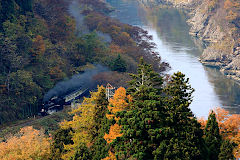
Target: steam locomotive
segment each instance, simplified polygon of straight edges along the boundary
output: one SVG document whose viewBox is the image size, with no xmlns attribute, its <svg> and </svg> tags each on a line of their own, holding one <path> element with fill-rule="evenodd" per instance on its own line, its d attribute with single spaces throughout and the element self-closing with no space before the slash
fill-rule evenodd
<svg viewBox="0 0 240 160">
<path fill-rule="evenodd" d="M 56 112 L 62 110 L 64 105 L 69 105 L 75 100 L 87 95 L 89 93 L 89 89 L 88 88 L 84 89 L 81 88 L 81 89 L 76 90 L 73 92 L 64 96 L 56 96 L 52 97 L 49 101 L 47 101 L 42 104 L 42 108 L 39 115 L 44 116 L 55 113 Z"/>
</svg>

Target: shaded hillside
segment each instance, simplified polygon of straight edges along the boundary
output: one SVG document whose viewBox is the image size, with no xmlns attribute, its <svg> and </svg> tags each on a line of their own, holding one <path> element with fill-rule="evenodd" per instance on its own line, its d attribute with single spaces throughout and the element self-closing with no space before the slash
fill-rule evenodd
<svg viewBox="0 0 240 160">
<path fill-rule="evenodd" d="M 25 1 L 12 0 L 6 1 L 0 0 L 0 92 L 0 124 L 9 121 L 26 118 L 37 113 L 41 107 L 43 96 L 58 82 L 77 73 L 81 73 L 94 64 L 101 64 L 116 72 L 112 74 L 116 74 L 123 79 L 127 79 L 127 75 L 125 72 L 135 72 L 137 64 L 138 58 L 142 56 L 150 63 L 154 65 L 155 70 L 163 71 L 167 65 L 161 62 L 159 58 L 152 51 L 154 44 L 150 43 L 151 37 L 142 29 L 123 24 L 108 17 L 107 14 L 112 10 L 100 0 L 89 1 L 85 0 L 78 0 L 79 8 L 83 8 L 81 12 L 85 24 L 87 25 L 89 32 L 85 34 L 80 35 L 76 29 L 76 18 L 69 15 L 69 4 L 73 1 L 55 0 L 23 0 Z M 113 41 L 104 41 L 102 36 L 108 34 Z M 101 75 L 95 77 L 102 77 L 101 83 L 107 82 Z M 120 57 L 122 67 L 119 68 L 118 63 Z M 117 72 L 124 72 L 119 75 Z"/>
</svg>

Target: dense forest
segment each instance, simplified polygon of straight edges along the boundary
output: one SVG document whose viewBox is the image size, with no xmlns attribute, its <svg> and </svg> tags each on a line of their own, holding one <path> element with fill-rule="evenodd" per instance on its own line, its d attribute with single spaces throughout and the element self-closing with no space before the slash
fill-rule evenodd
<svg viewBox="0 0 240 160">
<path fill-rule="evenodd" d="M 154 65 L 154 70 L 163 71 L 168 65 L 165 63 L 160 62 L 160 58 L 151 49 L 155 46 L 150 42 L 151 37 L 142 29 L 121 23 L 106 16 L 111 10 L 102 2 L 97 0 L 91 1 L 78 0 L 79 4 L 84 7 L 81 12 L 84 18 L 84 23 L 88 26 L 89 33 L 83 34 L 79 34 L 76 28 L 76 21 L 69 15 L 68 8 L 70 1 L 44 0 L 26 0 L 22 1 L 18 0 L 12 0 L 8 1 L 2 0 L 0 2 L 0 62 L 1 67 L 0 78 L 0 124 L 36 115 L 40 109 L 44 95 L 58 82 L 75 74 L 84 72 L 85 69 L 90 68 L 95 64 L 101 64 L 110 68 L 113 72 L 102 73 L 96 76 L 97 83 L 104 84 L 106 79 L 116 85 L 120 85 L 119 78 L 123 81 L 129 78 L 125 72 L 136 72 L 137 61 L 142 55 L 146 61 Z M 110 41 L 105 42 L 103 38 L 98 34 L 110 36 Z"/>
<path fill-rule="evenodd" d="M 231 115 L 223 109 L 219 108 L 210 111 L 208 119 L 197 119 L 189 107 L 193 99 L 194 90 L 189 83 L 189 79 L 180 71 L 169 76 L 162 73 L 170 67 L 154 51 L 155 44 L 151 42 L 152 38 L 148 33 L 141 28 L 124 24 L 108 16 L 112 9 L 101 0 L 75 0 L 80 6 L 84 24 L 83 28 L 79 28 L 79 22 L 69 14 L 69 4 L 73 1 L 57 0 L 0 0 L 0 81 L 0 125 L 6 125 L 12 122 L 36 115 L 39 111 L 45 94 L 59 82 L 68 79 L 75 74 L 86 73 L 86 69 L 93 68 L 99 64 L 109 69 L 94 76 L 95 86 L 89 97 L 85 97 L 77 107 L 66 111 L 68 115 L 61 116 L 46 116 L 45 126 L 49 126 L 53 117 L 62 120 L 58 125 L 57 129 L 50 131 L 37 128 L 29 122 L 16 133 L 12 135 L 8 133 L 0 138 L 0 159 L 5 160 L 11 159 L 16 160 L 29 159 L 48 160 L 142 160 L 177 159 L 190 160 L 194 159 L 201 160 L 222 160 L 239 158 L 240 140 L 240 115 Z M 107 100 L 105 84 L 109 82 L 118 88 L 111 99 Z"/>
<path fill-rule="evenodd" d="M 209 116 L 207 121 L 203 119 L 197 120 L 189 108 L 194 90 L 190 85 L 185 75 L 179 72 L 172 75 L 168 80 L 164 80 L 158 73 L 154 72 L 152 66 L 141 60 L 136 74 L 130 74 L 131 78 L 128 89 L 121 87 L 116 90 L 113 98 L 108 101 L 105 94 L 106 90 L 103 86 L 99 86 L 97 91 L 91 93 L 90 97 L 84 99 L 83 103 L 69 113 L 73 115 L 72 120 L 65 120 L 60 125 L 60 129 L 56 130 L 54 134 L 49 136 L 44 135 L 44 132 L 28 127 L 22 128 L 19 133 L 6 139 L 0 145 L 0 158 L 4 160 L 11 159 L 44 159 L 59 160 L 63 159 L 82 160 L 87 160 L 91 159 L 100 160 L 134 159 L 138 160 L 155 159 L 179 159 L 190 160 L 194 159 L 215 160 L 222 160 L 231 159 L 239 157 L 240 115 L 231 115 L 223 109 L 218 108 L 210 112 Z"/>
</svg>

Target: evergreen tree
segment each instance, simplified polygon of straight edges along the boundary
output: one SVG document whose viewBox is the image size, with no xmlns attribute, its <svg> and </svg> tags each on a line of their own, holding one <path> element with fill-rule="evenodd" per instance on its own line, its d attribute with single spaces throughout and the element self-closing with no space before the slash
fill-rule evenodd
<svg viewBox="0 0 240 160">
<path fill-rule="evenodd" d="M 66 152 L 64 148 L 64 145 L 68 145 L 73 143 L 71 134 L 69 133 L 73 130 L 71 128 L 65 129 L 61 129 L 61 128 L 56 131 L 55 132 L 53 136 L 53 142 L 51 146 L 51 150 L 50 159 L 53 160 L 59 160 L 63 159 L 61 158 L 63 153 Z"/>
<path fill-rule="evenodd" d="M 222 138 L 220 134 L 219 129 L 218 123 L 216 119 L 215 113 L 212 111 L 209 116 L 208 119 L 207 124 L 204 131 L 205 136 L 204 137 L 205 142 L 208 147 L 208 156 L 210 160 L 218 160 L 218 156 L 220 152 L 221 142 L 222 144 Z"/>
<path fill-rule="evenodd" d="M 92 159 L 92 156 L 89 150 L 85 144 L 79 144 L 75 150 L 74 153 L 73 158 L 72 156 L 70 160 L 88 160 Z"/>
<path fill-rule="evenodd" d="M 109 128 L 109 124 L 110 125 L 108 120 L 106 117 L 108 102 L 106 98 L 106 92 L 105 88 L 101 87 L 100 87 L 98 91 L 98 95 L 96 96 L 95 101 L 96 105 L 94 113 L 94 122 L 95 120 L 94 127 L 96 132 L 94 133 L 93 134 L 94 139 L 93 140 L 93 146 L 91 147 L 92 155 L 93 155 L 92 159 L 95 160 L 99 160 L 103 158 L 107 155 L 108 151 L 108 147 L 107 143 L 104 138 L 105 133 L 108 132 Z"/>
<path fill-rule="evenodd" d="M 224 140 L 221 145 L 220 150 L 220 152 L 218 156 L 218 160 L 230 160 L 234 159 L 233 152 L 234 146 L 233 142 L 232 144 L 229 140 Z"/>
<path fill-rule="evenodd" d="M 158 145 L 162 139 L 161 132 L 164 121 L 164 108 L 162 107 L 162 103 L 160 93 L 162 86 L 162 78 L 158 74 L 153 71 L 152 66 L 147 64 L 141 58 L 138 68 L 138 74 L 131 74 L 132 79 L 133 80 L 129 82 L 130 86 L 128 92 L 133 96 L 133 100 L 130 104 L 130 110 L 128 111 L 120 112 L 119 116 L 120 116 L 119 124 L 122 126 L 123 136 L 118 138 L 113 144 L 116 151 L 117 159 L 125 159 L 132 158 L 141 160 L 142 159 L 153 159 L 153 155 L 152 153 Z"/>
<path fill-rule="evenodd" d="M 186 159 L 190 160 L 195 159 L 199 159 L 197 160 L 203 159 L 204 142 L 202 138 L 203 134 L 202 130 L 200 129 L 201 125 L 197 121 L 190 109 L 189 106 L 192 100 L 192 94 L 194 90 L 189 84 L 188 81 L 182 73 L 178 72 L 173 75 L 167 85 L 164 89 L 165 98 L 164 102 L 165 102 L 166 113 L 165 126 L 161 133 L 164 137 L 156 151 L 154 153 L 154 159 Z"/>
<path fill-rule="evenodd" d="M 124 72 L 126 71 L 126 63 L 121 57 L 119 53 L 117 57 L 113 62 L 112 67 L 112 69 L 113 71 Z"/>
</svg>

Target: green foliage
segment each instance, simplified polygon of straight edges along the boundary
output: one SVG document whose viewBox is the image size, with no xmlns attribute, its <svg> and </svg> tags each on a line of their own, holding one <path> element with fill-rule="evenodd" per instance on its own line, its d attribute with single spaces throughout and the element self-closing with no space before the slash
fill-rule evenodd
<svg viewBox="0 0 240 160">
<path fill-rule="evenodd" d="M 208 158 L 212 160 L 218 160 L 218 156 L 220 152 L 221 142 L 222 144 L 222 138 L 220 134 L 219 129 L 218 123 L 216 119 L 215 113 L 212 111 L 208 118 L 207 124 L 205 129 L 204 132 L 205 132 L 204 135 L 205 135 L 204 138 L 205 142 L 208 147 Z"/>
<path fill-rule="evenodd" d="M 164 93 L 166 96 L 164 102 L 165 107 L 166 111 L 165 119 L 164 128 L 161 132 L 164 137 L 156 151 L 154 153 L 154 159 L 204 159 L 203 152 L 205 148 L 203 138 L 202 140 L 203 133 L 201 129 L 201 125 L 197 121 L 190 109 L 189 106 L 192 100 L 192 94 L 194 90 L 191 87 L 188 82 L 189 80 L 185 78 L 185 75 L 179 72 L 173 75 L 167 85 L 164 89 Z"/>
<path fill-rule="evenodd" d="M 235 147 L 233 143 L 228 140 L 223 140 L 223 141 L 220 148 L 220 152 L 218 156 L 218 160 L 230 160 L 234 159 L 233 152 L 234 147 Z"/>
<path fill-rule="evenodd" d="M 152 153 L 156 147 L 160 142 L 163 136 L 159 134 L 162 128 L 164 120 L 164 110 L 160 96 L 160 90 L 162 86 L 162 79 L 158 74 L 153 71 L 152 66 L 147 64 L 141 59 L 138 70 L 138 74 L 131 74 L 132 79 L 133 79 L 130 83 L 130 87 L 128 91 L 133 97 L 133 104 L 130 103 L 131 108 L 129 111 L 120 113 L 120 118 L 119 122 L 122 127 L 123 131 L 123 136 L 119 138 L 114 142 L 116 153 L 119 159 L 135 158 L 138 159 L 153 159 Z"/>
<path fill-rule="evenodd" d="M 72 155 L 74 156 L 69 159 L 71 160 L 88 160 L 92 159 L 92 157 L 90 153 L 88 148 L 87 148 L 85 144 L 79 144 L 76 150 L 75 151 L 74 155 Z"/>
<path fill-rule="evenodd" d="M 50 159 L 53 160 L 61 160 L 62 154 L 67 151 L 64 150 L 64 145 L 72 144 L 73 143 L 71 134 L 69 133 L 73 130 L 71 128 L 67 129 L 63 129 L 59 128 L 61 129 L 56 130 L 53 136 L 53 143 L 51 144 L 51 148 Z"/>
<path fill-rule="evenodd" d="M 95 160 L 99 160 L 105 157 L 108 151 L 108 147 L 107 143 L 104 138 L 104 134 L 109 131 L 109 125 L 110 125 L 109 121 L 106 117 L 107 109 L 108 102 L 106 98 L 106 90 L 102 88 L 97 92 L 99 92 L 97 97 L 95 98 L 96 108 L 95 106 L 94 121 L 94 127 L 96 132 L 94 133 L 93 134 L 93 138 L 94 137 L 92 142 L 93 144 L 93 146 L 91 146 L 92 159 Z"/>
<path fill-rule="evenodd" d="M 21 7 L 23 13 L 30 12 L 32 12 L 33 7 L 32 9 L 33 5 L 33 0 L 15 0 L 17 4 Z"/>
<path fill-rule="evenodd" d="M 0 1 L 1 3 L 0 18 L 1 18 L 0 21 L 0 25 L 7 20 L 13 20 L 15 12 L 15 1 L 13 0 L 2 0 Z"/>
<path fill-rule="evenodd" d="M 113 71 L 124 72 L 126 71 L 126 63 L 121 57 L 119 53 L 117 57 L 113 62 L 112 67 L 111 67 Z"/>
</svg>

